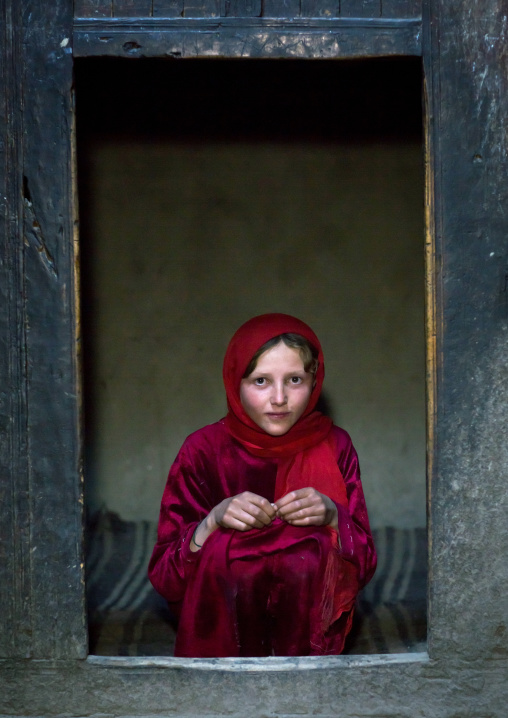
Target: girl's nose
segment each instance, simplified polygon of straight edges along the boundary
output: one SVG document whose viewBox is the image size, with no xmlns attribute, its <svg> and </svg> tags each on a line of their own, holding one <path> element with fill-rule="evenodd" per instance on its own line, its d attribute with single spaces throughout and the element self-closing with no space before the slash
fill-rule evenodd
<svg viewBox="0 0 508 718">
<path fill-rule="evenodd" d="M 274 384 L 273 391 L 271 399 L 271 403 L 275 405 L 283 405 L 288 401 L 286 396 L 284 383 L 279 384 Z"/>
</svg>

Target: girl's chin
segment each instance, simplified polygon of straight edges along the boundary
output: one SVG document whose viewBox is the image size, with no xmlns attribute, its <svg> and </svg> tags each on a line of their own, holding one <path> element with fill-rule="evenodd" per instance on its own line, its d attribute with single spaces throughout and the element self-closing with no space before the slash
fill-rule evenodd
<svg viewBox="0 0 508 718">
<path fill-rule="evenodd" d="M 273 436 L 281 436 L 287 433 L 291 428 L 293 424 L 287 420 L 277 419 L 273 420 L 267 420 L 261 427 L 269 434 Z"/>
</svg>

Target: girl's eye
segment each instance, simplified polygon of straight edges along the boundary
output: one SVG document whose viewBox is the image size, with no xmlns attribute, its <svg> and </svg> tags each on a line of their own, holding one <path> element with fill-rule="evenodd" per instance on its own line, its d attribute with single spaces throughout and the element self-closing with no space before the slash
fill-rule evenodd
<svg viewBox="0 0 508 718">
<path fill-rule="evenodd" d="M 259 377 L 254 380 L 255 385 L 259 386 L 263 386 L 264 385 L 266 381 L 264 377 Z"/>
<path fill-rule="evenodd" d="M 293 376 L 292 378 L 291 376 L 290 382 L 293 384 L 299 384 L 302 382 L 302 378 L 298 376 Z"/>
</svg>

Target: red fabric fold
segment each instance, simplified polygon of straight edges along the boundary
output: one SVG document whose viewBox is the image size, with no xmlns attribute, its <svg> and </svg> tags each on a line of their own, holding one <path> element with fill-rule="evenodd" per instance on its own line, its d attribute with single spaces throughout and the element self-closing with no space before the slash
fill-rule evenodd
<svg viewBox="0 0 508 718">
<path fill-rule="evenodd" d="M 231 618 L 234 614 L 237 597 L 225 577 L 231 576 L 238 564 L 243 564 L 242 571 L 250 571 L 249 565 L 263 557 L 263 561 L 270 562 L 283 552 L 302 553 L 307 555 L 310 545 L 318 565 L 313 590 L 306 603 L 296 599 L 290 609 L 303 621 L 307 619 L 312 627 L 309 655 L 323 655 L 342 651 L 348 630 L 342 630 L 339 636 L 326 634 L 332 622 L 351 609 L 354 599 L 342 600 L 335 614 L 333 597 L 337 594 L 329 589 L 342 577 L 338 572 L 346 562 L 333 560 L 334 555 L 329 546 L 329 535 L 331 530 L 327 527 L 293 527 L 276 518 L 270 526 L 261 531 L 238 532 L 232 529 L 220 528 L 210 536 L 205 545 L 207 550 L 200 551 L 199 570 L 191 575 L 188 589 L 191 595 L 206 595 L 214 598 L 213 622 L 209 612 L 203 612 L 201 605 L 191 601 L 185 605 L 175 647 L 175 655 L 190 656 L 222 655 L 226 656 L 239 655 L 238 639 Z M 221 627 L 220 653 L 217 648 L 218 643 L 212 638 Z"/>
</svg>

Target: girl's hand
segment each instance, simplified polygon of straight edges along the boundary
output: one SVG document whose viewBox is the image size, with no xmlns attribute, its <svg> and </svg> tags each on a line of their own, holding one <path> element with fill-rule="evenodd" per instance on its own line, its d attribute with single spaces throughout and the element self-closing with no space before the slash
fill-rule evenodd
<svg viewBox="0 0 508 718">
<path fill-rule="evenodd" d="M 261 529 L 271 524 L 276 515 L 276 509 L 266 498 L 247 491 L 232 497 L 225 499 L 211 510 L 208 516 L 198 526 L 194 534 L 191 544 L 191 551 L 196 552 L 211 534 L 219 527 L 230 528 L 240 531 L 247 531 L 253 528 Z"/>
<path fill-rule="evenodd" d="M 214 522 L 216 524 L 215 529 L 219 526 L 230 528 L 241 531 L 245 531 L 255 528 L 260 529 L 270 524 L 276 515 L 276 510 L 268 500 L 251 492 L 247 491 L 235 496 L 224 500 L 213 509 L 207 520 L 211 519 L 210 523 Z"/>
<path fill-rule="evenodd" d="M 338 515 L 336 506 L 332 500 L 327 496 L 322 494 L 312 487 L 308 487 L 290 492 L 276 502 L 277 515 L 288 523 L 295 526 L 306 526 L 310 525 L 325 526 L 329 525 L 338 530 Z"/>
</svg>

